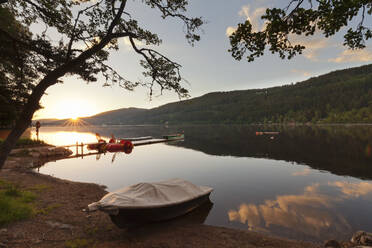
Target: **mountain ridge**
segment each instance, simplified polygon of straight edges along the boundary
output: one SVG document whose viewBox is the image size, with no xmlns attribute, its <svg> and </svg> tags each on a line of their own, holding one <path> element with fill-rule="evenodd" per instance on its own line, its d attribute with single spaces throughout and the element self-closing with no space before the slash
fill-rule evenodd
<svg viewBox="0 0 372 248">
<path fill-rule="evenodd" d="M 90 117 L 80 118 L 92 124 L 168 124 L 239 123 L 250 124 L 254 123 L 323 122 L 367 122 L 372 123 L 372 64 L 353 68 L 333 71 L 326 74 L 310 78 L 304 81 L 286 85 L 267 88 L 242 90 L 210 92 L 201 96 L 177 102 L 168 103 L 152 109 L 130 108 L 124 108 L 107 111 Z"/>
</svg>

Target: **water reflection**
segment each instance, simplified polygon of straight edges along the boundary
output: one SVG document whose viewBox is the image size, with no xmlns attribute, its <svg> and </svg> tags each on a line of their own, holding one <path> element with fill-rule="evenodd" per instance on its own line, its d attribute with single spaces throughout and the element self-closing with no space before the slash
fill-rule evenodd
<svg viewBox="0 0 372 248">
<path fill-rule="evenodd" d="M 338 207 L 344 204 L 348 200 L 352 200 L 354 203 L 362 197 L 368 198 L 372 197 L 372 183 L 367 182 L 353 183 L 345 181 L 338 181 L 325 184 L 316 183 L 305 188 L 303 193 L 298 195 L 278 195 L 275 199 L 267 200 L 260 204 L 247 203 L 243 203 L 235 210 L 233 209 L 228 211 L 228 220 L 242 223 L 247 225 L 249 230 L 270 232 L 279 235 L 295 238 L 302 237 L 303 239 L 318 240 L 325 240 L 337 237 L 344 237 L 354 230 L 346 218 L 338 211 Z"/>
<path fill-rule="evenodd" d="M 52 144 L 58 146 L 72 145 L 77 143 L 75 142 L 82 143 L 92 143 L 97 142 L 97 141 L 95 133 L 83 131 L 84 130 L 70 130 L 72 131 L 64 130 L 56 130 L 50 131 L 50 129 L 43 128 L 45 129 L 39 133 L 39 139 L 49 144 Z M 32 130 L 31 135 L 31 139 L 36 139 L 36 132 Z M 108 139 L 108 136 L 103 138 Z"/>
<path fill-rule="evenodd" d="M 212 186 L 215 190 L 211 196 L 214 205 L 206 220 L 206 224 L 254 230 L 296 239 L 322 241 L 326 239 L 348 239 L 352 233 L 358 230 L 372 231 L 372 182 L 365 179 L 372 178 L 372 162 L 368 148 L 372 141 L 372 127 L 303 127 L 270 129 L 263 127 L 241 126 L 185 126 L 177 127 L 149 126 L 117 126 L 113 127 L 95 127 L 66 130 L 62 128 L 43 128 L 40 133 L 49 144 L 73 144 L 77 141 L 87 143 L 96 140 L 95 133 L 100 133 L 106 140 L 113 134 L 117 138 L 147 136 L 160 137 L 165 134 L 185 131 L 185 141 L 172 144 L 161 144 L 135 147 L 134 152 L 128 155 L 122 153 L 114 154 L 100 154 L 79 159 L 69 159 L 46 164 L 39 172 L 74 181 L 90 182 L 106 185 L 110 191 L 144 181 L 159 181 L 171 178 L 181 177 L 196 184 Z M 274 140 L 268 135 L 256 135 L 256 131 L 268 131 L 280 131 Z M 70 131 L 72 136 L 56 134 Z"/>
<path fill-rule="evenodd" d="M 113 134 L 116 138 L 146 136 L 161 137 L 165 134 L 185 132 L 185 141 L 170 145 L 183 147 L 203 152 L 210 155 L 221 156 L 267 158 L 305 164 L 317 169 L 329 171 L 335 174 L 372 179 L 372 133 L 372 126 L 352 126 L 348 127 L 340 126 L 310 127 L 276 127 L 224 125 L 216 126 L 175 126 L 171 127 L 157 126 L 121 126 L 99 127 L 94 126 L 66 129 L 66 127 L 43 128 L 40 132 L 40 139 L 55 145 L 75 144 L 77 142 L 96 142 L 95 132 L 101 134 L 106 140 Z M 272 139 L 270 135 L 256 135 L 257 131 L 267 130 L 281 132 Z M 30 137 L 36 138 L 34 130 Z"/>
<path fill-rule="evenodd" d="M 372 179 L 372 126 L 352 126 L 348 127 L 342 126 L 308 127 L 289 127 L 235 126 L 216 126 L 205 128 L 206 127 L 184 127 L 186 135 L 185 142 L 176 145 L 204 152 L 211 155 L 225 156 L 246 157 L 266 158 L 289 161 L 307 165 L 317 169 L 330 171 L 335 174 L 352 176 L 362 178 Z M 270 135 L 256 135 L 257 130 L 268 130 L 281 132 L 272 140 Z"/>
</svg>

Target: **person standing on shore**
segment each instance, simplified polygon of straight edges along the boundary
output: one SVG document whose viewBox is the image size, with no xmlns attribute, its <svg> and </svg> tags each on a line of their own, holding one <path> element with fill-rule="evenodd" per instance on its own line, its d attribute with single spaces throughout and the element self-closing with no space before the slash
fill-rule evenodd
<svg viewBox="0 0 372 248">
<path fill-rule="evenodd" d="M 35 125 L 36 129 L 36 132 L 37 140 L 39 140 L 39 130 L 41 125 L 39 121 L 37 121 Z"/>
</svg>

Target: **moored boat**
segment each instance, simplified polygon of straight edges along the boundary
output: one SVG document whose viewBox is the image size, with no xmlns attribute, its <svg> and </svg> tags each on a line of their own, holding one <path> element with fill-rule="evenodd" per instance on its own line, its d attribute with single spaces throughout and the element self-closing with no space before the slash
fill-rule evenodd
<svg viewBox="0 0 372 248">
<path fill-rule="evenodd" d="M 167 140 L 179 140 L 184 139 L 184 135 L 183 133 L 181 134 L 176 134 L 164 135 L 163 138 Z"/>
<path fill-rule="evenodd" d="M 134 137 L 122 138 L 117 139 L 119 140 L 132 141 L 136 141 L 149 140 L 154 138 L 151 136 L 145 136 L 143 137 Z"/>
<path fill-rule="evenodd" d="M 128 153 L 128 154 L 132 152 L 134 146 L 133 145 L 131 141 L 129 141 L 121 140 L 120 143 L 107 143 L 103 148 L 104 151 L 113 152 L 123 152 Z"/>
<path fill-rule="evenodd" d="M 209 201 L 209 196 L 213 189 L 206 186 L 198 186 L 181 179 L 174 179 L 155 183 L 141 183 L 133 185 L 105 195 L 100 201 L 91 204 L 87 207 L 90 211 L 99 210 L 108 213 L 115 224 L 121 228 L 126 228 L 140 225 L 146 223 L 166 220 L 181 216 L 197 208 L 205 203 Z"/>
<path fill-rule="evenodd" d="M 102 149 L 106 144 L 106 142 L 104 141 L 102 142 L 87 144 L 87 149 L 90 150 L 102 150 Z"/>
</svg>

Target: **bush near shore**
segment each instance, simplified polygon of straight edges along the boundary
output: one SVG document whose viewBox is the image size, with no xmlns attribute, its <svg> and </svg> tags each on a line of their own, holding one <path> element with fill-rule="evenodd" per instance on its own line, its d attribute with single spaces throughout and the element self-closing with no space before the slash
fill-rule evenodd
<svg viewBox="0 0 372 248">
<path fill-rule="evenodd" d="M 15 148 L 25 148 L 29 147 L 44 146 L 49 145 L 44 142 L 45 141 L 31 139 L 27 138 L 22 138 L 17 141 Z M 0 139 L 0 147 L 4 142 L 4 140 L 2 139 Z"/>
</svg>

